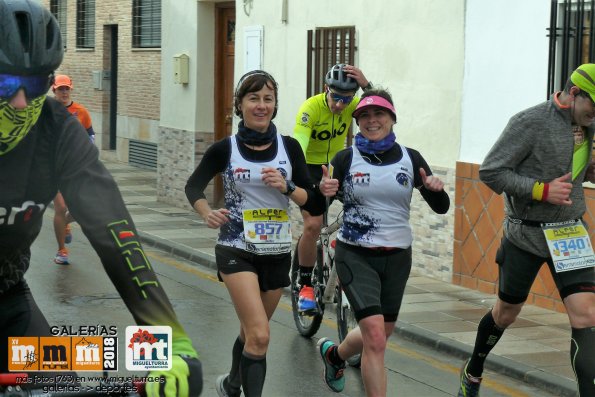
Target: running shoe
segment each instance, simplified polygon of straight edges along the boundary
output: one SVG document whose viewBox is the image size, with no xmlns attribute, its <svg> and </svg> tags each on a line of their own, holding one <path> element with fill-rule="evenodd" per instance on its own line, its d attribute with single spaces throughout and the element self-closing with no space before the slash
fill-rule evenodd
<svg viewBox="0 0 595 397">
<path fill-rule="evenodd" d="M 69 264 L 68 259 L 68 250 L 66 249 L 61 249 L 60 251 L 59 249 L 54 259 L 54 263 L 62 265 L 68 265 Z"/>
<path fill-rule="evenodd" d="M 316 309 L 316 303 L 315 298 L 314 291 L 313 287 L 309 286 L 303 286 L 299 293 L 298 307 L 298 311 L 302 312 Z"/>
<path fill-rule="evenodd" d="M 469 363 L 468 359 L 463 366 L 460 373 L 460 388 L 457 397 L 478 397 L 479 395 L 480 384 L 483 378 L 479 377 L 474 377 L 467 374 L 467 367 Z"/>
<path fill-rule="evenodd" d="M 65 244 L 70 244 L 72 241 L 72 233 L 70 225 L 67 224 L 65 230 Z"/>
<path fill-rule="evenodd" d="M 228 391 L 229 385 L 226 381 L 229 375 L 230 374 L 223 374 L 225 375 L 221 375 L 217 378 L 215 388 L 217 392 L 219 397 L 240 397 L 241 393 L 241 390 L 233 391 Z M 226 385 L 227 383 L 227 387 L 226 389 Z"/>
<path fill-rule="evenodd" d="M 332 341 L 325 337 L 320 339 L 317 344 L 318 349 L 324 364 L 324 379 L 328 387 L 333 391 L 338 393 L 344 389 L 345 383 L 344 375 L 345 363 L 339 366 L 332 363 L 328 356 L 329 353 L 332 348 L 337 348 L 335 344 Z"/>
</svg>

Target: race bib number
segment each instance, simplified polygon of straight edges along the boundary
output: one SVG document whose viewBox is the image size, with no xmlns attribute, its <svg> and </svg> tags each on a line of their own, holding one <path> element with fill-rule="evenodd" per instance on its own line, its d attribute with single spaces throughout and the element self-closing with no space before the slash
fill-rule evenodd
<svg viewBox="0 0 595 397">
<path fill-rule="evenodd" d="M 542 224 L 542 229 L 544 233 L 553 262 L 555 271 L 561 272 L 590 267 L 595 266 L 595 257 L 588 233 L 581 220 L 556 223 L 546 223 Z"/>
<path fill-rule="evenodd" d="M 287 211 L 282 209 L 251 209 L 243 211 L 244 234 L 246 245 L 246 250 L 258 254 L 273 254 L 286 253 L 291 251 L 292 238 L 289 217 Z"/>
</svg>

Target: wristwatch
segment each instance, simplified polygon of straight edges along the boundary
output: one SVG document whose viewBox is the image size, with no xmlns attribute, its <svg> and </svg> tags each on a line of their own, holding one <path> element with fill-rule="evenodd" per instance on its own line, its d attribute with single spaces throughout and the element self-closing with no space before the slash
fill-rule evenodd
<svg viewBox="0 0 595 397">
<path fill-rule="evenodd" d="M 370 81 L 368 81 L 368 84 L 364 87 L 361 88 L 365 91 L 373 88 L 372 82 Z"/>
<path fill-rule="evenodd" d="M 286 183 L 287 191 L 283 193 L 285 196 L 289 196 L 296 190 L 296 186 L 294 182 L 290 180 L 286 180 Z"/>
</svg>

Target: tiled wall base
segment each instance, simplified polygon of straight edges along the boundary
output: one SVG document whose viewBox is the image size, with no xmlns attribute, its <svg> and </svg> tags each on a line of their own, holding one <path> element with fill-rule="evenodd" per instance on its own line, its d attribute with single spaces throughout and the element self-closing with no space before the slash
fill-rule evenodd
<svg viewBox="0 0 595 397">
<path fill-rule="evenodd" d="M 191 207 L 186 198 L 184 189 L 188 179 L 204 155 L 205 151 L 213 142 L 213 133 L 187 131 L 164 127 L 160 127 L 158 141 L 157 197 L 159 201 L 187 209 Z M 213 197 L 213 189 L 212 184 L 204 191 L 210 201 Z"/>
<path fill-rule="evenodd" d="M 500 243 L 504 213 L 504 204 L 502 195 L 497 195 L 479 180 L 479 164 L 457 162 L 456 173 L 455 216 L 453 266 L 453 283 L 469 288 L 488 293 L 497 293 L 498 266 L 495 262 L 495 255 Z M 565 311 L 556 287 L 547 267 L 543 265 L 532 287 L 527 303 L 561 312 Z M 595 232 L 594 223 L 595 205 L 595 191 L 585 187 L 585 193 L 587 200 L 587 212 L 584 219 L 591 226 L 590 235 L 592 242 Z"/>
</svg>

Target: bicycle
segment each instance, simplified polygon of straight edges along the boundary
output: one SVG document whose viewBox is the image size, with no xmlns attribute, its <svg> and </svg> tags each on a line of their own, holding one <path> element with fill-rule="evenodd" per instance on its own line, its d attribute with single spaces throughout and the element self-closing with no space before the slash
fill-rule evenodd
<svg viewBox="0 0 595 397">
<path fill-rule="evenodd" d="M 339 341 L 343 341 L 349 331 L 357 326 L 357 322 L 347 298 L 340 285 L 334 263 L 336 239 L 332 238 L 333 234 L 337 232 L 342 223 L 342 210 L 333 223 L 327 225 L 327 212 L 323 216 L 323 225 L 317 245 L 317 259 L 312 271 L 312 283 L 316 304 L 316 308 L 312 310 L 299 312 L 298 308 L 299 294 L 301 287 L 299 283 L 299 261 L 296 245 L 291 267 L 291 294 L 293 318 L 299 333 L 305 337 L 312 337 L 319 329 L 323 319 L 326 304 L 335 304 L 337 325 Z M 359 367 L 361 362 L 361 354 L 349 357 L 347 361 L 351 366 Z"/>
</svg>

